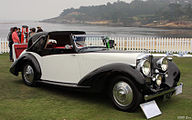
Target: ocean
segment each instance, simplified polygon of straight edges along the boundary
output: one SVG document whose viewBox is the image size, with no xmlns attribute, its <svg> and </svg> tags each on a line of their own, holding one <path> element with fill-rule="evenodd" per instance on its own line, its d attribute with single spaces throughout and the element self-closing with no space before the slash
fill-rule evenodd
<svg viewBox="0 0 192 120">
<path fill-rule="evenodd" d="M 92 25 L 74 24 L 66 24 L 50 23 L 46 23 L 34 21 L 13 21 L 9 20 L 11 21 L 0 21 L 0 38 L 6 38 L 8 34 L 10 28 L 15 26 L 20 27 L 21 29 L 22 25 L 26 25 L 30 28 L 34 27 L 41 26 L 44 31 L 84 31 L 88 34 L 104 35 L 111 36 L 117 36 L 136 37 L 192 37 L 192 30 L 178 29 L 171 29 L 153 28 L 134 27 L 122 27 L 106 26 Z"/>
</svg>

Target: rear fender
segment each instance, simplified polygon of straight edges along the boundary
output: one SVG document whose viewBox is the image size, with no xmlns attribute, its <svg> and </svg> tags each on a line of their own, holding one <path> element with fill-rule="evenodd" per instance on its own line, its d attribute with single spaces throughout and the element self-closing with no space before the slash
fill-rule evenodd
<svg viewBox="0 0 192 120">
<path fill-rule="evenodd" d="M 31 54 L 30 53 L 26 53 L 24 54 L 20 57 L 18 57 L 20 58 L 16 60 L 12 65 L 10 69 L 10 72 L 15 75 L 18 76 L 18 73 L 22 71 L 23 65 L 27 62 L 28 62 L 32 63 L 37 74 L 37 77 L 40 78 L 41 74 L 41 69 L 39 63 L 35 57 Z"/>
</svg>

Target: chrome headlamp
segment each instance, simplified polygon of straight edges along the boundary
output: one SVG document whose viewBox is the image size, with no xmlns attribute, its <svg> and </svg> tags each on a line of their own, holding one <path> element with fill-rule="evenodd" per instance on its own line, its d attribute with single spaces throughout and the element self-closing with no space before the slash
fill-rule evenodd
<svg viewBox="0 0 192 120">
<path fill-rule="evenodd" d="M 151 65 L 149 61 L 150 60 L 144 59 L 146 60 L 143 60 L 139 63 L 137 67 L 145 76 L 149 76 L 151 71 Z"/>
<path fill-rule="evenodd" d="M 168 61 L 166 57 L 164 57 L 162 58 L 157 61 L 157 66 L 158 64 L 159 68 L 160 66 L 162 71 L 167 71 L 168 67 Z"/>
<path fill-rule="evenodd" d="M 159 87 L 161 85 L 162 81 L 162 77 L 160 75 L 156 75 L 156 83 Z"/>
</svg>

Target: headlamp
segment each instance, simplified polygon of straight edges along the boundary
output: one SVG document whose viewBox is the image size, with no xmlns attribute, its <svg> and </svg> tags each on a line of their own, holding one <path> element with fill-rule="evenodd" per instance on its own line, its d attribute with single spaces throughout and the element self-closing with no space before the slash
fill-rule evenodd
<svg viewBox="0 0 192 120">
<path fill-rule="evenodd" d="M 168 67 L 168 61 L 166 57 L 164 57 L 162 58 L 157 61 L 157 66 L 158 64 L 159 68 L 160 66 L 162 71 L 167 71 Z"/>
<path fill-rule="evenodd" d="M 149 76 L 151 71 L 151 65 L 149 61 L 150 60 L 144 59 L 146 60 L 143 60 L 139 63 L 137 68 L 146 76 Z"/>
</svg>

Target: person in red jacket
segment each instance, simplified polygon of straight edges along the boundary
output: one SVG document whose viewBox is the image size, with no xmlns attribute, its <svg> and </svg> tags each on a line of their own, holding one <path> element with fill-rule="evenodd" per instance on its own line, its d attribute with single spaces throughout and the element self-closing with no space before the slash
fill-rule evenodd
<svg viewBox="0 0 192 120">
<path fill-rule="evenodd" d="M 15 27 L 13 28 L 12 39 L 14 43 L 20 43 L 20 40 L 17 33 L 17 27 Z"/>
</svg>

